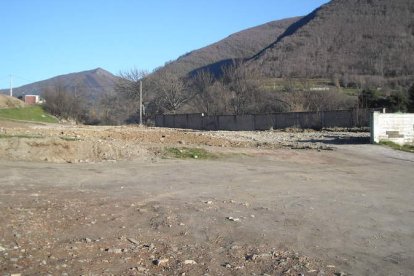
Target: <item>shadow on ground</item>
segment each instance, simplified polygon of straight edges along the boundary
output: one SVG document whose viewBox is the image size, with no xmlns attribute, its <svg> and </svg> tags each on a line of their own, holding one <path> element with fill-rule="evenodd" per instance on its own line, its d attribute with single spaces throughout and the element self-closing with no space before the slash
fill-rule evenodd
<svg viewBox="0 0 414 276">
<path fill-rule="evenodd" d="M 343 137 L 335 136 L 329 135 L 331 136 L 325 136 L 325 139 L 318 139 L 300 140 L 300 142 L 315 143 L 320 143 L 334 145 L 339 145 L 354 144 L 352 145 L 359 144 L 370 144 L 370 137 Z"/>
</svg>

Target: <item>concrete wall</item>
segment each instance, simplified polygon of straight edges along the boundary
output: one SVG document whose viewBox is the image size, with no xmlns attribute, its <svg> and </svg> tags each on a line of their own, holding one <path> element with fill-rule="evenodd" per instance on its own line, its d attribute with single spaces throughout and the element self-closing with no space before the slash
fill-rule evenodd
<svg viewBox="0 0 414 276">
<path fill-rule="evenodd" d="M 345 110 L 335 111 L 313 112 L 296 112 L 268 114 L 232 115 L 205 116 L 201 114 L 190 114 L 160 115 L 156 116 L 155 122 L 157 127 L 164 127 L 205 130 L 228 130 L 232 131 L 243 130 L 249 131 L 258 130 L 281 129 L 288 128 L 309 128 L 316 129 L 336 127 L 350 128 L 353 127 L 368 127 L 370 110 L 364 109 L 358 110 Z"/>
<path fill-rule="evenodd" d="M 401 145 L 405 144 L 414 143 L 414 114 L 387 114 L 376 112 L 372 113 L 371 128 L 371 143 L 378 143 L 382 141 L 391 141 Z"/>
</svg>

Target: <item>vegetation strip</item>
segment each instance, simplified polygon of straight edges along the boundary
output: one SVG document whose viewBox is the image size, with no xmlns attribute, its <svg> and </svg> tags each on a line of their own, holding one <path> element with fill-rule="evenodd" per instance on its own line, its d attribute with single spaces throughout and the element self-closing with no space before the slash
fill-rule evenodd
<svg viewBox="0 0 414 276">
<path fill-rule="evenodd" d="M 40 138 L 44 138 L 44 136 L 40 135 L 24 134 L 17 134 L 13 135 L 5 134 L 0 134 L 0 139 L 15 138 L 27 138 L 31 139 Z"/>
<path fill-rule="evenodd" d="M 41 106 L 32 106 L 28 107 L 20 108 L 0 109 L 0 118 L 7 119 L 38 122 L 51 123 L 57 123 L 58 121 L 56 118 L 46 113 Z"/>
<path fill-rule="evenodd" d="M 198 148 L 180 148 L 172 147 L 170 148 L 166 148 L 164 153 L 165 157 L 169 157 L 181 159 L 214 159 L 218 158 L 218 155 L 210 153 L 204 149 Z"/>
<path fill-rule="evenodd" d="M 409 144 L 404 145 L 400 145 L 390 141 L 382 141 L 378 144 L 383 145 L 389 147 L 393 149 L 402 151 L 414 153 L 414 145 L 407 145 Z"/>
</svg>

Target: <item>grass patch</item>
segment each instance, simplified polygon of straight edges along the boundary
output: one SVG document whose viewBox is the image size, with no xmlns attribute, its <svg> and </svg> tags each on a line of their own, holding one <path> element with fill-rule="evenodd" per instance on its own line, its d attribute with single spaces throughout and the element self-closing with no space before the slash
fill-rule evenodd
<svg viewBox="0 0 414 276">
<path fill-rule="evenodd" d="M 4 119 L 8 119 L 26 121 L 40 122 L 49 123 L 57 123 L 58 121 L 56 118 L 46 113 L 41 106 L 37 105 L 33 106 L 32 106 L 21 108 L 16 108 L 0 109 L 0 118 Z"/>
<path fill-rule="evenodd" d="M 393 149 L 402 151 L 414 153 L 414 145 L 404 145 L 402 146 L 393 142 L 389 141 L 382 141 L 378 144 L 383 145 L 389 147 Z"/>
<path fill-rule="evenodd" d="M 218 156 L 209 152 L 204 149 L 198 148 L 177 148 L 174 147 L 170 148 L 166 148 L 164 154 L 165 157 L 168 157 L 180 159 L 204 159 L 202 160 L 210 159 L 214 159 L 218 158 Z"/>
<path fill-rule="evenodd" d="M 4 134 L 0 134 L 0 139 L 17 138 L 27 138 L 31 139 L 40 138 L 44 138 L 44 137 L 40 135 L 20 134 L 12 135 Z"/>
</svg>

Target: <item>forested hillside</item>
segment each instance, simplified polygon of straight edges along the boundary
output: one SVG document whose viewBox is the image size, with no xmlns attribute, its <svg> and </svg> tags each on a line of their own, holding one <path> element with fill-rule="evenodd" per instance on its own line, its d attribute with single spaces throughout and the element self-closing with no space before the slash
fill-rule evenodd
<svg viewBox="0 0 414 276">
<path fill-rule="evenodd" d="M 166 65 L 163 69 L 176 74 L 183 76 L 194 70 L 222 60 L 232 59 L 249 58 L 253 56 L 259 51 L 269 45 L 293 23 L 300 19 L 300 17 L 296 17 L 282 20 L 274 21 L 233 34 L 226 38 L 213 44 L 186 54 L 180 57 L 176 60 L 166 64 Z"/>
<path fill-rule="evenodd" d="M 334 0 L 321 7 L 291 26 L 270 46 L 257 54 L 250 62 L 250 66 L 259 66 L 267 77 L 308 77 L 312 78 L 329 77 L 336 77 L 345 86 L 350 82 L 357 82 L 357 76 L 365 76 L 363 81 L 379 85 L 386 79 L 397 82 L 406 86 L 414 74 L 414 0 Z"/>
</svg>

